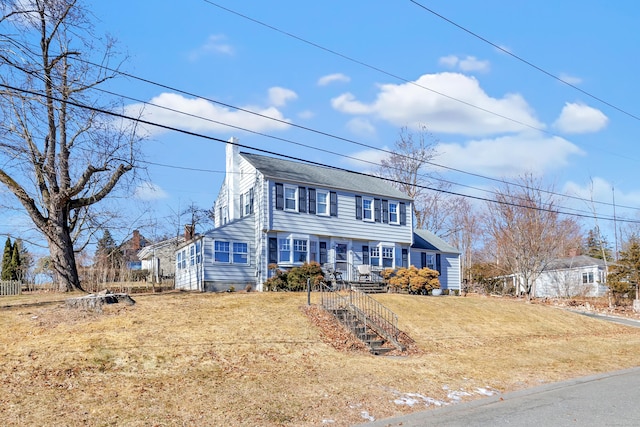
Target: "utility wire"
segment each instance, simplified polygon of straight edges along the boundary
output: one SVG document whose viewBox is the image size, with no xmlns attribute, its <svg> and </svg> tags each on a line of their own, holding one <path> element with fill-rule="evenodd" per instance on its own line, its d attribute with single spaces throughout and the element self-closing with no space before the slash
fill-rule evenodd
<svg viewBox="0 0 640 427">
<path fill-rule="evenodd" d="M 82 59 L 76 59 L 90 65 L 103 68 L 129 78 L 189 96 L 205 100 L 214 104 L 294 127 L 303 130 L 387 154 L 400 156 L 412 160 L 410 156 L 399 154 L 395 152 L 343 137 L 269 116 L 203 96 L 161 83 L 157 82 L 122 71 L 113 69 Z M 352 159 L 365 163 L 378 164 L 355 157 L 337 153 L 324 149 L 311 146 L 287 139 L 251 130 L 234 125 L 195 115 L 138 99 L 96 88 L 98 90 L 116 96 L 186 115 L 269 138 L 313 149 L 317 151 Z M 522 188 L 528 188 L 524 185 L 516 182 L 508 182 L 504 180 L 447 166 L 430 161 L 424 163 L 431 166 L 503 184 L 504 183 Z M 545 190 L 540 190 L 546 194 L 553 195 L 606 206 L 612 206 L 610 202 L 594 201 L 576 196 L 561 194 Z M 449 181 L 430 176 L 433 179 L 485 192 L 492 193 L 492 191 Z M 619 205 L 618 207 L 634 210 L 639 208 Z"/>
<path fill-rule="evenodd" d="M 66 104 L 138 123 L 156 127 L 212 141 L 226 144 L 228 142 L 222 139 L 154 122 L 137 117 L 132 117 L 125 114 L 115 112 L 84 104 L 71 100 L 62 100 L 57 97 L 22 88 L 18 88 L 1 82 L 0 86 L 12 91 L 51 99 L 58 102 L 65 102 Z M 541 207 L 533 207 L 510 202 L 499 201 L 476 196 L 463 194 L 447 190 L 439 189 L 415 184 L 416 187 L 491 203 L 527 209 L 531 209 L 543 212 L 585 218 L 593 219 L 596 215 L 565 212 L 556 209 L 552 209 Z M 377 176 L 369 174 L 305 159 L 238 143 L 233 144 L 239 147 L 249 149 L 267 154 L 326 168 L 374 178 L 398 184 L 406 184 L 401 181 Z M 640 224 L 640 220 L 617 219 L 618 221 L 628 223 Z M 599 217 L 600 219 L 613 220 L 608 218 Z"/>
<path fill-rule="evenodd" d="M 493 115 L 530 128 L 550 136 L 561 137 L 550 131 L 528 124 L 467 102 L 446 94 L 440 92 L 415 82 L 359 60 L 353 58 L 347 55 L 328 48 L 276 27 L 241 13 L 228 8 L 209 0 L 202 0 L 206 3 L 232 14 L 260 25 L 311 46 L 342 58 L 346 60 L 357 64 L 393 78 L 429 91 L 455 101 L 480 110 Z M 504 180 L 442 165 L 432 162 L 425 162 L 426 164 L 463 174 L 501 183 L 506 182 Z M 587 202 L 599 204 L 607 206 L 612 206 L 610 202 L 595 201 L 589 200 L 575 196 L 559 194 L 542 190 L 543 192 Z M 348 142 L 384 152 L 388 154 L 398 154 L 386 150 L 360 143 L 355 141 L 328 134 L 324 134 L 333 138 L 341 139 Z M 508 184 L 526 188 L 522 184 L 511 182 Z M 637 210 L 637 207 L 624 206 L 623 208 Z M 623 158 L 629 158 L 618 154 L 610 153 Z M 290 125 L 298 127 L 297 125 L 289 123 Z M 302 129 L 308 130 L 310 129 L 302 127 Z M 313 133 L 318 131 L 311 130 Z M 577 90 L 582 90 L 576 87 Z"/>
<path fill-rule="evenodd" d="M 152 103 L 128 96 L 97 88 L 95 89 L 109 95 L 116 96 L 136 102 L 195 118 L 247 132 L 299 146 L 311 149 L 329 154 L 346 158 L 379 167 L 382 166 L 377 163 L 363 159 L 312 146 L 295 141 L 255 131 L 235 125 L 225 123 L 168 107 Z M 494 191 L 480 188 L 443 179 L 436 176 L 426 176 L 419 173 L 419 176 L 451 185 L 462 187 L 495 195 L 499 194 Z M 587 200 L 574 196 L 566 195 L 562 195 L 546 190 L 539 189 L 542 193 L 558 196 L 565 198 L 571 198 L 583 201 Z M 588 211 L 575 208 L 565 207 L 563 208 L 574 212 L 583 213 Z M 527 187 L 519 183 L 509 183 L 509 185 L 513 185 L 521 187 Z M 201 169 L 193 169 L 185 168 L 185 170 L 206 171 Z M 526 199 L 516 196 L 515 198 L 520 199 L 526 202 Z M 410 158 L 410 156 L 396 154 L 406 158 Z M 392 167 L 396 170 L 401 170 L 401 167 Z M 636 209 L 630 207 L 628 209 Z"/>
<path fill-rule="evenodd" d="M 628 116 L 636 120 L 640 120 L 639 116 L 629 112 L 607 101 L 602 98 L 582 89 L 579 87 L 565 80 L 525 59 L 494 43 L 482 36 L 438 13 L 432 9 L 414 0 L 408 0 L 412 3 L 439 18 L 486 43 L 506 54 L 522 62 L 540 72 L 578 91 L 583 94 Z"/>
</svg>

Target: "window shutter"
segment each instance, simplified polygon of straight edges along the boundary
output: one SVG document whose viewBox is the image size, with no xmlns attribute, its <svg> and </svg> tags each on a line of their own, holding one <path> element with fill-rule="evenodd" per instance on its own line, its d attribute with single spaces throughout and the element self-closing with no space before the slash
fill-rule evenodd
<svg viewBox="0 0 640 427">
<path fill-rule="evenodd" d="M 243 217 L 244 213 L 244 195 L 242 194 L 240 194 L 240 217 Z"/>
<path fill-rule="evenodd" d="M 319 262 L 321 265 L 327 263 L 328 259 L 327 242 L 323 241 L 319 242 Z"/>
<path fill-rule="evenodd" d="M 362 218 L 362 196 L 355 196 L 356 208 L 355 207 L 356 210 L 355 215 L 357 220 L 361 220 Z"/>
<path fill-rule="evenodd" d="M 436 254 L 436 269 L 440 274 L 441 272 L 441 254 L 437 253 L 439 254 Z"/>
<path fill-rule="evenodd" d="M 253 214 L 254 212 L 254 189 L 252 188 L 250 188 L 249 193 L 249 199 L 250 197 L 249 204 L 250 214 Z"/>
<path fill-rule="evenodd" d="M 425 252 L 421 252 L 421 268 L 423 268 L 427 267 L 427 254 Z"/>
<path fill-rule="evenodd" d="M 388 200 L 382 200 L 382 222 L 384 223 L 388 223 L 389 219 L 389 213 L 388 204 Z"/>
<path fill-rule="evenodd" d="M 278 260 L 278 247 L 277 238 L 269 238 L 268 247 L 268 259 L 269 264 L 277 264 Z"/>
<path fill-rule="evenodd" d="M 283 184 L 279 183 L 275 183 L 276 199 L 276 209 L 281 210 L 285 209 L 284 208 L 284 189 Z"/>
<path fill-rule="evenodd" d="M 308 212 L 311 214 L 316 214 L 316 190 L 312 188 L 308 188 L 308 203 L 309 201 Z"/>
<path fill-rule="evenodd" d="M 407 223 L 407 217 L 406 219 L 407 212 L 406 207 L 406 203 L 402 202 L 401 202 L 399 206 L 400 206 L 400 219 L 400 225 L 406 225 Z"/>
<path fill-rule="evenodd" d="M 330 192 L 330 216 L 337 216 L 338 214 L 337 197 L 337 193 L 335 192 Z"/>
<path fill-rule="evenodd" d="M 375 222 L 381 222 L 381 200 L 379 199 L 374 199 L 374 216 Z"/>
<path fill-rule="evenodd" d="M 408 250 L 404 248 L 403 248 L 401 252 L 402 260 L 402 267 L 407 268 L 408 268 Z"/>
<path fill-rule="evenodd" d="M 298 187 L 298 211 L 302 213 L 306 213 L 307 211 L 307 195 L 306 188 L 304 187 Z"/>
</svg>

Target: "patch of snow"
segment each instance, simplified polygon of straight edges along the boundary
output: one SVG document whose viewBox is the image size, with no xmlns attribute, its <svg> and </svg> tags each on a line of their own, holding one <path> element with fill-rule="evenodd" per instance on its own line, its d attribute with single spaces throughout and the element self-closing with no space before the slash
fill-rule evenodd
<svg viewBox="0 0 640 427">
<path fill-rule="evenodd" d="M 335 423 L 335 420 L 329 419 L 323 419 L 322 422 L 322 424 L 330 424 Z"/>
<path fill-rule="evenodd" d="M 499 393 L 499 391 L 494 389 L 490 387 L 480 387 L 475 389 L 475 392 L 478 394 L 486 396 L 492 396 L 495 394 Z"/>
<path fill-rule="evenodd" d="M 462 400 L 463 397 L 472 396 L 472 394 L 463 390 L 454 391 L 456 390 L 449 392 L 447 396 L 451 401 L 451 403 L 457 403 Z"/>
<path fill-rule="evenodd" d="M 433 405 L 434 406 L 441 406 L 447 403 L 440 401 L 433 398 L 424 396 L 416 393 L 404 393 L 398 398 L 393 401 L 399 405 L 404 405 L 412 407 L 417 404 L 421 403 L 427 406 Z"/>
<path fill-rule="evenodd" d="M 368 412 L 369 411 L 361 411 L 361 417 L 369 421 L 375 421 L 375 417 L 371 416 Z"/>
</svg>

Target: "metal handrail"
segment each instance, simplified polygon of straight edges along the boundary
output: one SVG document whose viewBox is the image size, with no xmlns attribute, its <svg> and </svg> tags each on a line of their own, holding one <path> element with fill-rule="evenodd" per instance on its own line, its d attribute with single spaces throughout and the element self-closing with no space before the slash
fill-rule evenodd
<svg viewBox="0 0 640 427">
<path fill-rule="evenodd" d="M 329 287 L 321 286 L 321 305 L 328 311 L 336 311 L 342 309 L 349 311 L 356 317 L 362 320 L 365 325 L 376 331 L 377 333 L 391 342 L 398 348 L 402 347 L 398 340 L 400 333 L 398 326 L 398 315 L 365 293 L 356 289 L 347 290 L 336 292 L 331 292 Z M 355 332 L 354 328 L 350 327 L 350 329 Z"/>
</svg>

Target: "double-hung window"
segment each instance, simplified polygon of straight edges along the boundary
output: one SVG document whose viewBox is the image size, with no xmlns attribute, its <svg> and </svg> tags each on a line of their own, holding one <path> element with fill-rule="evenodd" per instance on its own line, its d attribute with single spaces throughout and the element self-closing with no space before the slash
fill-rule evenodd
<svg viewBox="0 0 640 427">
<path fill-rule="evenodd" d="M 280 238 L 279 241 L 279 262 L 287 263 L 291 262 L 291 241 L 287 238 Z"/>
<path fill-rule="evenodd" d="M 368 221 L 372 221 L 374 220 L 373 213 L 373 199 L 371 198 L 363 198 L 362 201 L 362 216 L 363 220 Z"/>
<path fill-rule="evenodd" d="M 230 263 L 230 243 L 226 241 L 217 241 L 217 239 L 214 243 L 214 261 L 221 263 Z"/>
<path fill-rule="evenodd" d="M 582 278 L 583 284 L 587 284 L 594 283 L 594 276 L 593 272 L 586 272 L 582 273 Z"/>
<path fill-rule="evenodd" d="M 294 186 L 284 186 L 284 209 L 288 211 L 297 211 L 298 193 L 298 187 Z"/>
<path fill-rule="evenodd" d="M 307 261 L 307 246 L 308 248 L 307 240 L 297 239 L 293 239 L 293 256 L 294 254 L 293 261 L 295 263 L 303 263 Z"/>
<path fill-rule="evenodd" d="M 248 244 L 240 242 L 233 242 L 233 263 L 244 264 L 248 264 Z"/>
<path fill-rule="evenodd" d="M 392 224 L 399 224 L 399 214 L 398 203 L 396 202 L 390 201 L 388 202 L 389 218 L 389 223 Z"/>
<path fill-rule="evenodd" d="M 370 248 L 370 262 L 372 266 L 379 266 L 380 264 L 380 249 L 378 246 L 374 246 Z"/>
<path fill-rule="evenodd" d="M 394 252 L 395 252 L 393 247 L 384 247 L 384 245 L 381 249 L 382 257 L 382 267 L 387 268 L 392 268 L 394 265 Z"/>
<path fill-rule="evenodd" d="M 316 215 L 329 215 L 329 192 L 322 190 L 316 190 Z"/>
</svg>

